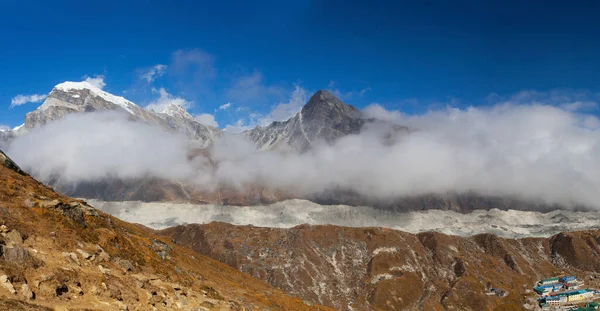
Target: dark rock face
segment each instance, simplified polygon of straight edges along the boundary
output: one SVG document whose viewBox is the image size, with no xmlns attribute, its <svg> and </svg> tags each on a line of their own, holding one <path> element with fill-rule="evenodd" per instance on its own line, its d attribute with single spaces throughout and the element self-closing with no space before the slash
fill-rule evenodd
<svg viewBox="0 0 600 311">
<path fill-rule="evenodd" d="M 1 150 L 0 151 L 0 165 L 2 165 L 22 175 L 26 175 L 26 173 L 13 161 Z"/>
<path fill-rule="evenodd" d="M 304 131 L 310 143 L 311 142 L 320 139 L 330 142 L 347 135 L 358 134 L 365 123 L 365 120 L 361 118 L 361 112 L 353 106 L 345 104 L 327 91 L 320 90 L 311 97 L 309 101 L 302 109 L 301 114 L 304 125 Z"/>
<path fill-rule="evenodd" d="M 359 133 L 366 120 L 362 118 L 360 111 L 353 106 L 343 103 L 329 92 L 324 90 L 320 90 L 312 96 L 308 102 L 296 116 L 284 122 L 275 122 L 266 127 L 258 127 L 246 132 L 247 137 L 256 144 L 259 150 L 273 150 L 299 152 L 307 151 L 313 142 L 322 141 L 330 143 L 341 137 Z"/>
</svg>

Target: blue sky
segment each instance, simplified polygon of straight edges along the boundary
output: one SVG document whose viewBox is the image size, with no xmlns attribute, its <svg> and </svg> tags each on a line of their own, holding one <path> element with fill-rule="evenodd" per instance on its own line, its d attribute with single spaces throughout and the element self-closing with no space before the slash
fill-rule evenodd
<svg viewBox="0 0 600 311">
<path fill-rule="evenodd" d="M 594 95 L 600 84 L 600 5 L 595 1 L 435 1 L 229 1 L 113 1 L 93 2 L 71 1 L 24 1 L 3 2 L 0 15 L 0 125 L 16 126 L 22 123 L 25 113 L 36 108 L 40 103 L 27 103 L 9 108 L 16 95 L 46 94 L 59 82 L 103 77 L 104 90 L 127 98 L 142 106 L 162 100 L 178 100 L 188 105 L 192 115 L 211 114 L 220 127 L 235 124 L 246 126 L 286 116 L 313 92 L 319 89 L 331 89 L 349 103 L 362 107 L 374 102 L 408 113 L 417 113 L 437 103 L 451 103 L 459 105 L 486 105 L 491 95 L 506 98 L 527 89 L 547 93 L 557 89 Z M 147 74 L 153 68 L 159 68 L 151 79 Z M 218 109 L 227 103 L 232 103 L 225 109 Z"/>
</svg>

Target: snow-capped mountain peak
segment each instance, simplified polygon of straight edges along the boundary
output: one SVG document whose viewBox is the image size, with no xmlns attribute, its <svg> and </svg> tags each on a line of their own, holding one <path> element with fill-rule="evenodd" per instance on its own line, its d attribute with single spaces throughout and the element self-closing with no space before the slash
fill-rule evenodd
<svg viewBox="0 0 600 311">
<path fill-rule="evenodd" d="M 157 126 L 168 131 L 180 132 L 204 147 L 212 145 L 221 135 L 221 130 L 199 124 L 182 106 L 175 104 L 170 104 L 160 112 L 145 109 L 128 100 L 123 97 L 111 94 L 86 81 L 78 82 L 67 81 L 56 85 L 49 94 L 44 103 L 35 110 L 26 114 L 24 124 L 10 131 L 3 132 L 0 140 L 8 142 L 17 136 L 25 135 L 31 130 L 38 127 L 71 114 L 99 111 L 123 110 L 131 115 L 131 119 Z"/>
<path fill-rule="evenodd" d="M 190 113 L 183 107 L 180 105 L 172 103 L 168 105 L 159 113 L 162 113 L 170 116 L 174 118 L 192 120 L 194 119 Z"/>
<path fill-rule="evenodd" d="M 87 91 L 92 96 L 96 96 L 100 97 L 106 101 L 115 104 L 119 106 L 131 114 L 135 114 L 134 107 L 138 106 L 123 97 L 114 95 L 104 91 L 92 84 L 86 81 L 76 82 L 66 81 L 55 86 L 52 92 L 61 91 L 69 94 L 71 98 L 78 99 L 83 95 L 79 93 Z M 46 100 L 38 109 L 45 109 L 51 105 L 56 105 L 57 101 L 50 101 Z"/>
</svg>

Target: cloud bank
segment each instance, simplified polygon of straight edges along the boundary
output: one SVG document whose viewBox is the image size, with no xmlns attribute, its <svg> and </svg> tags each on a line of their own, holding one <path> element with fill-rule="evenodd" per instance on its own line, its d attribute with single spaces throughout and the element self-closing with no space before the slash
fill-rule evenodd
<svg viewBox="0 0 600 311">
<path fill-rule="evenodd" d="M 217 121 L 216 120 L 214 115 L 210 114 L 200 114 L 195 117 L 195 120 L 201 124 L 210 126 L 214 127 L 218 127 L 219 126 Z"/>
<path fill-rule="evenodd" d="M 153 176 L 172 179 L 202 180 L 202 186 L 222 184 L 237 186 L 251 183 L 308 194 L 330 189 L 350 189 L 366 196 L 383 199 L 418 194 L 474 191 L 483 195 L 505 195 L 568 205 L 581 204 L 600 208 L 600 126 L 600 121 L 592 114 L 577 112 L 560 105 L 504 103 L 489 107 L 437 110 L 410 117 L 397 111 L 388 111 L 380 106 L 367 107 L 364 112 L 367 117 L 374 117 L 409 127 L 412 132 L 390 135 L 388 126 L 367 126 L 360 134 L 342 138 L 333 144 L 317 143 L 311 151 L 300 155 L 258 151 L 240 135 L 226 135 L 213 147 L 212 158 L 218 165 L 214 167 L 187 160 L 188 145 L 184 138 L 111 114 L 86 114 L 69 117 L 33 131 L 30 135 L 16 139 L 8 152 L 20 164 L 43 179 L 60 171 L 71 182 L 111 176 L 126 178 Z"/>
<path fill-rule="evenodd" d="M 18 138 L 10 146 L 8 152 L 35 176 L 45 181 L 59 174 L 64 182 L 73 183 L 98 180 L 115 177 L 127 179 L 154 176 L 171 179 L 184 179 L 190 177 L 190 167 L 187 162 L 187 153 L 188 143 L 185 137 L 171 133 L 144 123 L 129 120 L 126 113 L 112 112 L 97 112 L 91 113 L 71 115 L 33 130 L 27 135 Z"/>
</svg>

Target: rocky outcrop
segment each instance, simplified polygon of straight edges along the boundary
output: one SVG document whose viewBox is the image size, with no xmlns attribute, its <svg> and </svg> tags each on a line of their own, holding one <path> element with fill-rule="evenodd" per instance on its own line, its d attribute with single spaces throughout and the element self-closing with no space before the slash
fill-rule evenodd
<svg viewBox="0 0 600 311">
<path fill-rule="evenodd" d="M 0 165 L 2 165 L 22 175 L 23 175 L 27 174 L 14 162 L 1 150 L 0 151 Z"/>
<path fill-rule="evenodd" d="M 466 238 L 431 232 L 412 234 L 384 228 L 356 228 L 304 225 L 288 229 L 263 228 L 248 226 L 237 226 L 221 223 L 212 223 L 205 225 L 189 225 L 170 228 L 161 232 L 177 242 L 265 281 L 289 293 L 308 301 L 331 306 L 339 310 L 491 310 L 495 309 L 518 310 L 532 296 L 528 290 L 537 279 L 563 273 L 573 274 L 582 279 L 600 272 L 598 253 L 600 249 L 600 231 L 591 231 L 559 234 L 551 238 L 504 239 L 488 233 Z M 501 295 L 485 295 L 489 288 L 502 288 Z"/>
</svg>

